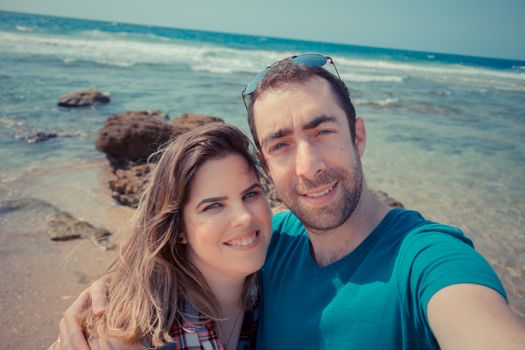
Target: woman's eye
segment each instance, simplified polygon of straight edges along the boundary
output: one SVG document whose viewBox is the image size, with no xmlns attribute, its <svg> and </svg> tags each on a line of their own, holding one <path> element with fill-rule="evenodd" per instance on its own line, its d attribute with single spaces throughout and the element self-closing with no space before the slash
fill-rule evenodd
<svg viewBox="0 0 525 350">
<path fill-rule="evenodd" d="M 260 191 L 249 191 L 251 192 L 247 192 L 243 197 L 243 199 L 247 199 L 257 197 L 260 193 Z"/>
<path fill-rule="evenodd" d="M 209 205 L 205 207 L 204 206 L 203 212 L 213 209 L 221 208 L 223 206 L 219 203 L 213 203 Z"/>
</svg>

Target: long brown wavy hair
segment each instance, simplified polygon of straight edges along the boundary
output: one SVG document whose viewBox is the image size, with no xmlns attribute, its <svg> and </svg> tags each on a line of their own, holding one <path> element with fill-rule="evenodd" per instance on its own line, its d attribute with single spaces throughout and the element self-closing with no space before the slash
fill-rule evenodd
<svg viewBox="0 0 525 350">
<path fill-rule="evenodd" d="M 222 158 L 228 155 L 237 154 L 243 157 L 259 178 L 262 174 L 249 139 L 235 127 L 220 123 L 213 123 L 195 129 L 180 136 L 162 151 L 158 165 L 152 173 L 148 186 L 142 196 L 133 220 L 133 226 L 123 239 L 118 256 L 108 269 L 111 279 L 108 295 L 109 304 L 104 317 L 100 318 L 91 313 L 84 316 L 84 326 L 89 336 L 114 336 L 127 343 L 142 343 L 149 347 L 158 347 L 173 340 L 168 331 L 174 322 L 200 322 L 217 321 L 223 316 L 216 298 L 200 272 L 187 257 L 186 245 L 182 242 L 184 235 L 183 208 L 189 199 L 192 182 L 199 167 L 209 160 Z M 256 280 L 255 272 L 246 278 L 240 302 L 244 308 L 249 308 L 249 292 Z M 204 316 L 197 320 L 191 319 L 180 308 L 181 300 L 188 300 Z"/>
</svg>

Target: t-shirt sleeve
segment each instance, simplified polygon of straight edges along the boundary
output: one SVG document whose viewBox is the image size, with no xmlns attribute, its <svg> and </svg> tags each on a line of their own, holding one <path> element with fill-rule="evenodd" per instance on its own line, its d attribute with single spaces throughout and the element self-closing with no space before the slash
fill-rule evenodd
<svg viewBox="0 0 525 350">
<path fill-rule="evenodd" d="M 457 284 L 468 283 L 482 285 L 495 290 L 506 298 L 504 289 L 498 277 L 487 261 L 474 249 L 472 243 L 459 229 L 438 224 L 432 224 L 410 233 L 406 238 L 400 249 L 399 255 L 400 259 L 399 279 L 401 296 L 415 324 L 416 329 L 425 333 L 427 337 L 433 337 L 428 323 L 427 312 L 427 305 L 434 294 L 445 287 Z"/>
</svg>

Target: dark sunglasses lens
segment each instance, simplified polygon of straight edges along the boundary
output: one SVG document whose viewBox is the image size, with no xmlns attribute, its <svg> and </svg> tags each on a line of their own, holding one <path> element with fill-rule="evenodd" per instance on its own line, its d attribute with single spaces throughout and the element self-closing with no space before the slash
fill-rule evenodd
<svg viewBox="0 0 525 350">
<path fill-rule="evenodd" d="M 262 80 L 265 76 L 267 74 L 268 68 L 266 68 L 257 74 L 247 85 L 244 91 L 243 90 L 243 95 L 248 95 L 252 93 L 256 90 L 258 82 Z"/>
<path fill-rule="evenodd" d="M 327 58 L 324 56 L 317 54 L 304 54 L 296 57 L 292 59 L 293 62 L 297 64 L 303 64 L 309 67 L 320 67 L 327 63 Z"/>
</svg>

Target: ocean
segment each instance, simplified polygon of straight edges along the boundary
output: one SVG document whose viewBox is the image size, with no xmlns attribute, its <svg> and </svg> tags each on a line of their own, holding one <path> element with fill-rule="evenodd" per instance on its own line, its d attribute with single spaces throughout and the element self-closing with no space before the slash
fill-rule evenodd
<svg viewBox="0 0 525 350">
<path fill-rule="evenodd" d="M 248 132 L 241 90 L 250 78 L 268 64 L 296 53 L 319 52 L 333 57 L 342 78 L 349 87 L 358 115 L 365 118 L 368 138 L 363 165 L 369 186 L 386 192 L 409 208 L 418 210 L 431 219 L 461 227 L 495 268 L 507 288 L 515 310 L 525 319 L 525 80 L 525 61 L 520 61 L 398 50 L 180 29 L 0 12 L 0 198 L 8 196 L 22 179 L 33 178 L 34 192 L 40 188 L 37 175 L 105 158 L 94 147 L 98 131 L 109 115 L 129 110 L 159 109 L 174 117 L 186 112 L 214 115 Z M 111 103 L 83 109 L 58 108 L 57 101 L 62 94 L 90 87 L 111 94 Z M 23 139 L 38 131 L 57 133 L 58 137 L 39 144 L 28 143 Z M 74 179 L 81 182 L 92 179 Z"/>
</svg>

